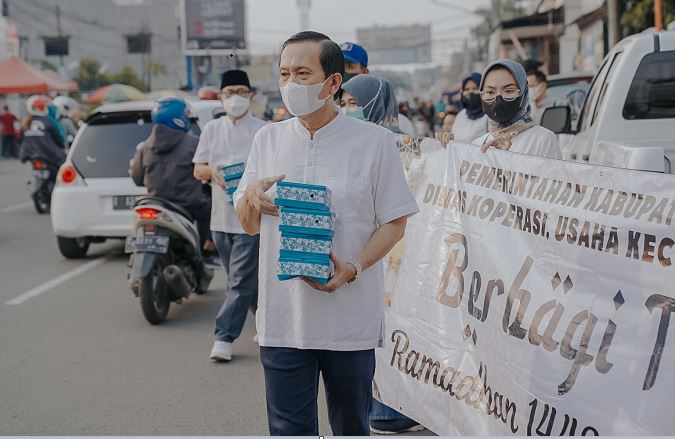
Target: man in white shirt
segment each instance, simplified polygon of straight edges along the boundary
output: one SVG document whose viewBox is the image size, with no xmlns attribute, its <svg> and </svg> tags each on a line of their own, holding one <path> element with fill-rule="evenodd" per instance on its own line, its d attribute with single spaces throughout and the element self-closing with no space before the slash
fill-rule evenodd
<svg viewBox="0 0 675 439">
<path fill-rule="evenodd" d="M 246 234 L 240 225 L 233 206 L 228 203 L 225 184 L 221 171 L 221 167 L 246 162 L 256 133 L 266 123 L 252 116 L 248 110 L 253 95 L 247 74 L 240 70 L 229 70 L 222 75 L 220 98 L 227 115 L 209 122 L 204 127 L 193 161 L 195 165 L 194 176 L 201 181 L 212 180 L 212 203 L 211 228 L 214 242 L 220 255 L 227 278 L 226 298 L 216 318 L 215 326 L 214 343 L 210 356 L 215 361 L 230 361 L 232 354 L 232 343 L 241 333 L 249 308 L 254 312 L 257 306 L 259 237 Z"/>
<path fill-rule="evenodd" d="M 419 210 L 407 184 L 392 131 L 340 114 L 332 98 L 340 88 L 344 71 L 344 59 L 338 46 L 322 33 L 300 31 L 283 44 L 280 62 L 280 91 L 288 111 L 298 117 L 264 127 L 256 135 L 244 176 L 235 195 L 237 214 L 245 231 L 251 234 L 260 233 L 259 306 L 256 318 L 265 375 L 269 430 L 271 435 L 318 435 L 317 398 L 319 373 L 323 376 L 330 422 L 334 435 L 369 435 L 368 414 L 371 403 L 371 385 L 375 367 L 374 350 L 383 340 L 384 271 L 380 261 L 404 234 L 407 218 Z M 332 252 L 333 276 L 325 286 L 305 278 L 281 282 L 276 278 L 280 243 L 278 208 L 272 203 L 274 184 L 280 180 L 325 185 L 332 190 L 331 209 L 337 214 Z"/>
</svg>

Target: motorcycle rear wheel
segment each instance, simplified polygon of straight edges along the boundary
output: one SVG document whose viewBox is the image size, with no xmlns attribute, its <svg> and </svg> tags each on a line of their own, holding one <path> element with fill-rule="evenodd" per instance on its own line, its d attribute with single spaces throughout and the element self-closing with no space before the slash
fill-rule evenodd
<svg viewBox="0 0 675 439">
<path fill-rule="evenodd" d="M 166 264 L 158 257 L 149 273 L 144 277 L 140 279 L 139 288 L 139 296 L 143 315 L 150 324 L 155 325 L 159 324 L 165 321 L 170 307 L 171 299 L 171 292 L 163 277 L 163 271 Z"/>
<path fill-rule="evenodd" d="M 33 201 L 36 211 L 40 214 L 45 214 L 50 212 L 52 186 L 51 182 L 46 182 L 41 189 L 33 193 L 31 197 Z"/>
</svg>

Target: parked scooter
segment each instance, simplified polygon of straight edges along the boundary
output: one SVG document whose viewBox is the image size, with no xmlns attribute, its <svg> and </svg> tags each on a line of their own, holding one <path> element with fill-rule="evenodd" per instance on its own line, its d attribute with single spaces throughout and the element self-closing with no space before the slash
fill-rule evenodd
<svg viewBox="0 0 675 439">
<path fill-rule="evenodd" d="M 137 217 L 134 227 L 134 235 L 127 237 L 125 248 L 125 252 L 131 253 L 129 264 L 131 270 L 129 277 L 131 290 L 140 300 L 143 313 L 148 322 L 154 325 L 163 322 L 166 318 L 171 302 L 179 304 L 193 292 L 200 294 L 206 293 L 213 276 L 213 271 L 205 266 L 200 251 L 200 241 L 197 229 L 189 213 L 179 206 L 166 200 L 155 197 L 140 197 L 135 204 L 134 211 Z"/>
<path fill-rule="evenodd" d="M 30 188 L 31 195 L 36 211 L 40 214 L 45 214 L 50 212 L 51 198 L 52 193 L 56 180 L 58 169 L 44 160 L 36 158 L 32 159 L 33 173 L 33 180 L 27 183 Z"/>
</svg>

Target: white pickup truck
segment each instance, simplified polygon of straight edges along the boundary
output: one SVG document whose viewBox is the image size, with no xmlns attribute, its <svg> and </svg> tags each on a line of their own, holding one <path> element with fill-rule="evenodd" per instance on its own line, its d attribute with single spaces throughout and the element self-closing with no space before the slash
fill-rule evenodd
<svg viewBox="0 0 675 439">
<path fill-rule="evenodd" d="M 564 159 L 616 167 L 670 173 L 675 173 L 675 30 L 657 33 L 633 35 L 623 40 L 613 48 L 604 60 L 593 80 L 582 109 L 576 130 L 570 130 L 571 122 L 569 107 L 551 107 L 542 116 L 542 125 L 560 135 Z"/>
</svg>

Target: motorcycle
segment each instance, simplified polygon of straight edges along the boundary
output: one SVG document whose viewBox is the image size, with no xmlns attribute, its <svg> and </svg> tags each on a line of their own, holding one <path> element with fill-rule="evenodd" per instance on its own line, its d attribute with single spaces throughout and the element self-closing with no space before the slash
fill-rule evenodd
<svg viewBox="0 0 675 439">
<path fill-rule="evenodd" d="M 55 185 L 58 169 L 42 159 L 35 158 L 31 160 L 33 169 L 33 181 L 28 182 L 31 192 L 31 198 L 36 210 L 40 214 L 44 214 L 49 213 L 50 209 L 52 192 Z"/>
<path fill-rule="evenodd" d="M 179 304 L 193 292 L 200 294 L 206 293 L 214 274 L 213 270 L 206 266 L 200 251 L 200 241 L 197 229 L 189 213 L 179 206 L 167 200 L 156 197 L 145 196 L 138 199 L 135 204 L 134 211 L 137 217 L 134 227 L 134 234 L 126 239 L 125 252 L 131 254 L 129 262 L 130 272 L 128 277 L 133 294 L 139 298 L 143 314 L 147 321 L 154 325 L 161 323 L 165 320 L 172 302 Z"/>
</svg>

